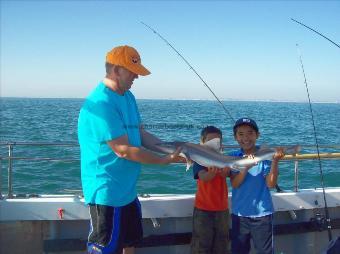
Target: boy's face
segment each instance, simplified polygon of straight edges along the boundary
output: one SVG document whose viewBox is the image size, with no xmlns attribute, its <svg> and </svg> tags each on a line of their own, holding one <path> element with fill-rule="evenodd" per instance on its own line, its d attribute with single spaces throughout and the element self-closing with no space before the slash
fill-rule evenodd
<svg viewBox="0 0 340 254">
<path fill-rule="evenodd" d="M 257 138 L 259 137 L 259 133 L 258 133 L 251 127 L 247 125 L 242 125 L 238 127 L 237 126 L 236 132 L 234 136 L 235 139 L 243 150 L 246 152 L 254 152 L 255 147 Z"/>
</svg>

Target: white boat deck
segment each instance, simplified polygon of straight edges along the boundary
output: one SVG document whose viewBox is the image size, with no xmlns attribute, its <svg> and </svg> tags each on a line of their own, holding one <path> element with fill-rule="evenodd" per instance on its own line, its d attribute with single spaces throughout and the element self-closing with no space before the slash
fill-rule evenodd
<svg viewBox="0 0 340 254">
<path fill-rule="evenodd" d="M 63 209 L 63 220 L 89 220 L 88 210 L 84 204 L 83 198 L 75 195 L 42 195 L 38 197 L 31 197 L 6 199 L 0 200 L 0 221 L 49 220 L 60 220 L 59 209 Z M 194 199 L 194 195 L 188 194 L 183 195 L 161 194 L 151 194 L 139 197 L 142 207 L 143 218 L 151 218 L 188 217 L 192 216 Z M 287 191 L 279 193 L 273 192 L 272 196 L 275 209 L 277 212 L 294 210 L 294 211 L 310 209 L 320 209 L 325 206 L 323 196 L 322 189 L 303 189 L 298 192 Z M 326 198 L 328 207 L 340 207 L 340 188 L 325 188 Z"/>
<path fill-rule="evenodd" d="M 76 195 L 43 195 L 36 197 L 22 197 L 8 198 L 0 200 L 0 253 L 20 254 L 25 253 L 83 253 L 89 228 L 89 214 L 83 198 Z M 273 201 L 276 212 L 274 216 L 275 252 L 285 254 L 294 253 L 319 253 L 326 247 L 328 240 L 325 224 L 319 226 L 316 222 L 318 218 L 324 221 L 324 202 L 322 189 L 305 189 L 298 192 L 290 192 L 272 193 Z M 154 253 L 171 254 L 175 253 L 180 254 L 189 253 L 189 245 L 192 227 L 192 215 L 194 200 L 194 195 L 173 195 L 153 194 L 140 197 L 142 207 L 144 234 L 143 244 L 137 249 L 137 254 L 150 254 Z M 329 188 L 325 190 L 332 226 L 332 233 L 334 237 L 340 236 L 340 188 Z"/>
</svg>

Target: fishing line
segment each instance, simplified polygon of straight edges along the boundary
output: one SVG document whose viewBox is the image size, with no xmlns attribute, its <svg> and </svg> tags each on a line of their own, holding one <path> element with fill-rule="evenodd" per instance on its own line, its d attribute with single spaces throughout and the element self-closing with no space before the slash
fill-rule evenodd
<svg viewBox="0 0 340 254">
<path fill-rule="evenodd" d="M 327 37 L 317 31 L 312 28 L 311 28 L 304 24 L 292 18 L 290 19 L 297 23 L 307 28 L 321 36 L 329 41 L 339 48 L 340 48 L 340 45 L 336 43 Z"/>
<path fill-rule="evenodd" d="M 212 94 L 220 104 L 229 117 L 233 122 L 233 125 L 235 121 L 231 114 L 226 108 L 220 100 L 212 90 L 209 86 L 197 72 L 192 66 L 184 57 L 182 54 L 181 55 L 177 49 L 171 44 L 161 35 L 154 29 L 145 23 L 141 21 L 141 23 L 149 29 L 154 33 L 170 47 L 174 50 L 177 54 L 190 68 L 199 78 Z M 277 192 L 282 192 L 282 189 L 276 183 L 275 189 L 276 187 Z M 294 216 L 292 216 L 292 218 L 296 218 L 296 216 L 294 212 Z"/>
<path fill-rule="evenodd" d="M 305 88 L 306 88 L 311 116 L 312 123 L 313 127 L 314 135 L 316 146 L 318 158 L 320 174 L 322 190 L 323 190 L 323 197 L 325 205 L 325 211 L 326 215 L 327 227 L 329 241 L 331 241 L 332 240 L 331 225 L 328 208 L 326 198 L 324 183 L 324 178 L 321 160 L 320 156 L 319 145 L 316 130 L 312 106 L 310 98 L 309 90 L 306 77 L 303 63 L 302 59 L 302 55 L 298 44 L 296 44 L 296 45 L 300 60 L 302 72 L 304 77 Z"/>
<path fill-rule="evenodd" d="M 141 23 L 149 29 L 165 42 L 168 46 L 172 48 L 177 54 L 190 68 L 199 78 L 208 89 L 211 93 L 216 99 L 220 104 L 229 117 L 233 122 L 234 123 L 235 121 L 231 114 L 226 108 L 217 96 L 212 90 L 209 86 L 197 72 L 193 67 L 184 57 L 180 52 L 161 35 L 154 29 L 148 25 L 141 21 Z"/>
</svg>

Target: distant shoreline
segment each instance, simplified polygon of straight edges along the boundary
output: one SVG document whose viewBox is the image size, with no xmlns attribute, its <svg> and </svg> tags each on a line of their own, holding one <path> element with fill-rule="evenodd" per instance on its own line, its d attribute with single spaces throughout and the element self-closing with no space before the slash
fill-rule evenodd
<svg viewBox="0 0 340 254">
<path fill-rule="evenodd" d="M 238 99 L 226 98 L 224 99 L 220 99 L 221 101 L 228 102 L 258 102 L 279 103 L 308 103 L 308 101 L 302 101 L 286 100 L 264 99 L 256 99 L 258 100 L 250 99 Z M 0 101 L 2 99 L 35 99 L 40 100 L 38 99 L 51 100 L 83 100 L 86 98 L 76 98 L 46 97 L 0 97 Z M 214 99 L 195 99 L 189 98 L 191 99 L 177 98 L 159 98 L 155 99 L 147 98 L 136 98 L 137 100 L 162 101 L 160 100 L 169 101 L 217 101 Z M 340 104 L 340 101 L 312 101 L 313 104 Z"/>
</svg>

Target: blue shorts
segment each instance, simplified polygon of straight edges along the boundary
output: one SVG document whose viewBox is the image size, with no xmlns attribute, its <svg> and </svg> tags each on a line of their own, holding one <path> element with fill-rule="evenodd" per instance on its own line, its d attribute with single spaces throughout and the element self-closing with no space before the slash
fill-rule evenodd
<svg viewBox="0 0 340 254">
<path fill-rule="evenodd" d="M 252 239 L 256 253 L 267 254 L 274 254 L 273 241 L 273 225 L 272 221 L 273 215 L 271 214 L 266 216 L 260 217 L 247 217 L 237 216 L 232 213 L 232 220 L 231 243 L 231 248 L 232 254 L 248 254 L 250 251 L 250 239 Z"/>
<path fill-rule="evenodd" d="M 124 247 L 132 247 L 142 239 L 143 235 L 141 209 L 138 197 L 132 202 L 126 206 L 118 207 L 114 207 L 102 205 L 98 205 L 90 204 L 89 206 L 91 221 L 90 233 L 88 239 L 87 250 L 89 254 L 95 254 L 99 253 L 104 254 L 121 254 Z"/>
</svg>

